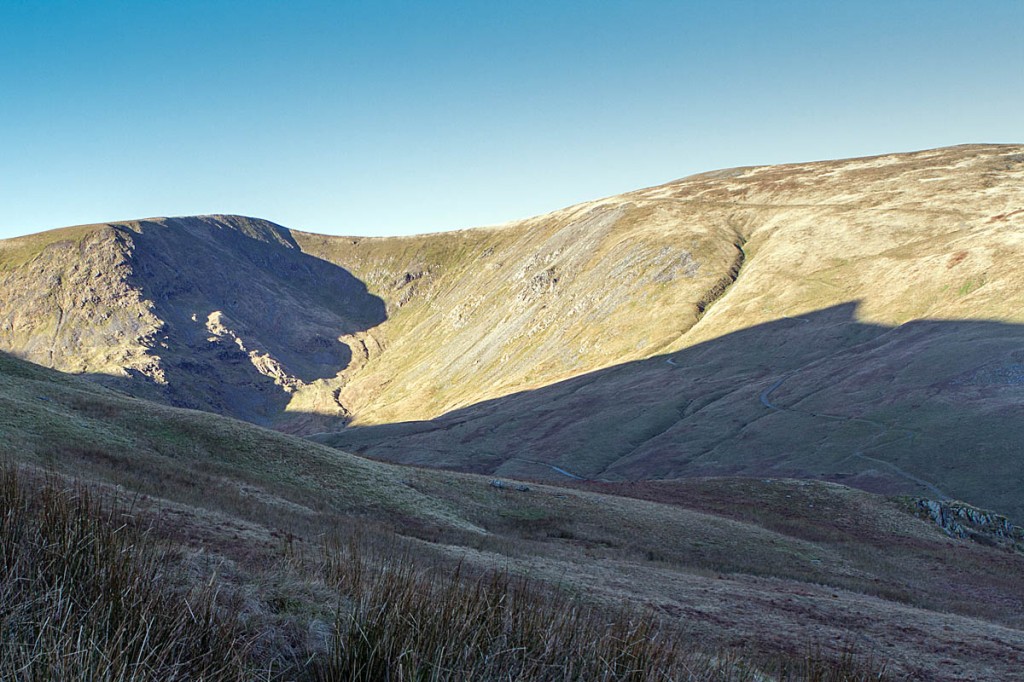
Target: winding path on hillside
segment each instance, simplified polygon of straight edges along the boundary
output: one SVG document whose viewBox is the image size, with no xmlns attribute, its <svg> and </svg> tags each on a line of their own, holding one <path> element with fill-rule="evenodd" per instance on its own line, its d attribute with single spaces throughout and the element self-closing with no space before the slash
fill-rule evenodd
<svg viewBox="0 0 1024 682">
<path fill-rule="evenodd" d="M 521 461 L 546 467 L 558 473 L 570 478 L 577 480 L 590 480 L 572 473 L 560 467 L 544 462 L 522 458 L 515 458 Z"/>
<path fill-rule="evenodd" d="M 816 418 L 863 423 L 876 427 L 880 430 L 873 440 L 880 440 L 888 433 L 896 431 L 904 431 L 908 440 L 912 443 L 916 433 L 912 430 L 895 428 L 883 422 L 863 418 L 840 415 L 831 415 L 808 412 L 780 406 L 770 400 L 771 394 L 783 385 L 786 380 L 790 378 L 793 374 L 787 374 L 760 393 L 759 400 L 765 407 L 774 410 L 809 416 Z M 900 476 L 925 488 L 942 500 L 952 499 L 949 495 L 930 482 L 915 475 L 888 461 L 865 455 L 862 449 L 849 456 L 885 466 Z M 894 443 L 880 443 L 870 447 L 883 447 Z"/>
</svg>

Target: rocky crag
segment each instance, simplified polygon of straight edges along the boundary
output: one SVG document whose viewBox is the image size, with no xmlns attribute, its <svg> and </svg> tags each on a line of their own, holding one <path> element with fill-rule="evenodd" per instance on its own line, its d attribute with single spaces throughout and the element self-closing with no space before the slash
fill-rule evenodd
<svg viewBox="0 0 1024 682">
<path fill-rule="evenodd" d="M 941 501 L 921 498 L 912 500 L 913 509 L 923 518 L 927 518 L 939 526 L 951 537 L 964 538 L 983 544 L 997 546 L 1024 553 L 1024 528 L 1014 524 L 1005 516 L 958 501 Z"/>
</svg>

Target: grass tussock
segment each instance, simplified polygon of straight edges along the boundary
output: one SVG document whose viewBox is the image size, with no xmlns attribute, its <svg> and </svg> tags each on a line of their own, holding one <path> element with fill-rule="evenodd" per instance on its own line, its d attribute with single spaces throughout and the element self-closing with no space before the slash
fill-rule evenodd
<svg viewBox="0 0 1024 682">
<path fill-rule="evenodd" d="M 601 612 L 572 599 L 501 572 L 469 578 L 457 567 L 452 571 L 422 570 L 408 557 L 371 569 L 357 553 L 329 555 L 325 563 L 330 577 L 348 597 L 351 605 L 338 620 L 332 650 L 315 665 L 315 680 L 391 681 L 420 680 L 662 680 L 685 679 L 685 657 L 678 641 L 654 621 L 639 614 Z"/>
<path fill-rule="evenodd" d="M 388 561 L 374 565 L 356 540 L 346 548 L 328 548 L 320 567 L 346 603 L 339 614 L 329 652 L 313 660 L 308 672 L 318 682 L 345 680 L 372 682 L 498 680 L 654 682 L 662 680 L 732 682 L 865 682 L 890 679 L 884 667 L 847 653 L 837 660 L 819 652 L 755 661 L 731 652 L 710 653 L 649 612 L 595 606 L 561 592 L 500 571 L 468 576 L 461 566 L 425 568 L 406 554 L 390 554 Z"/>
<path fill-rule="evenodd" d="M 0 469 L 0 679 L 13 681 L 84 680 L 128 682 L 190 680 L 247 680 L 239 643 L 243 638 L 234 623 L 217 614 L 214 585 L 203 585 L 185 594 L 172 592 L 163 576 L 159 554 L 144 535 L 133 526 L 123 504 L 102 504 L 84 488 L 63 488 L 54 478 L 37 487 L 26 485 L 12 468 Z"/>
</svg>

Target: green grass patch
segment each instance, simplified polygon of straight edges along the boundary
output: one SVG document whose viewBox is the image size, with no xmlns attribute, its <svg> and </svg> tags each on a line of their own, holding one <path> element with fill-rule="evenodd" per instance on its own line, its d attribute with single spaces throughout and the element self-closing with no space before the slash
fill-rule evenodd
<svg viewBox="0 0 1024 682">
<path fill-rule="evenodd" d="M 957 290 L 958 295 L 963 296 L 967 295 L 977 290 L 986 284 L 987 281 L 985 277 L 978 277 L 976 278 L 971 278 L 965 281 Z"/>
</svg>

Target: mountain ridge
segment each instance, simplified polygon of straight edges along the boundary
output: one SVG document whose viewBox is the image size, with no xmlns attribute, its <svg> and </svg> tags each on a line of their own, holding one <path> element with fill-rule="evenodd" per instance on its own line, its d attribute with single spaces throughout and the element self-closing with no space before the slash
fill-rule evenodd
<svg viewBox="0 0 1024 682">
<path fill-rule="evenodd" d="M 538 460 L 552 477 L 592 455 L 571 433 L 606 433 L 618 448 L 632 418 L 663 434 L 661 455 L 621 470 L 623 476 L 698 474 L 667 465 L 706 440 L 727 472 L 740 461 L 740 442 L 702 437 L 701 429 L 730 434 L 734 421 L 772 458 L 868 461 L 885 447 L 875 474 L 884 485 L 909 482 L 898 470 L 931 481 L 921 463 L 903 462 L 892 440 L 900 430 L 935 431 L 959 404 L 969 404 L 978 426 L 956 422 L 991 462 L 1010 457 L 1015 388 L 1001 378 L 1013 375 L 1024 280 L 1013 265 L 1024 247 L 1024 146 L 970 145 L 846 160 L 713 171 L 495 227 L 394 238 L 327 237 L 232 215 L 127 222 L 0 242 L 0 349 L 146 397 L 235 416 L 293 433 L 333 433 L 327 441 L 380 453 L 412 446 L 414 441 L 367 443 L 371 433 L 395 433 L 383 424 L 437 420 L 499 400 L 518 406 L 514 396 L 601 372 L 624 376 L 623 386 L 644 385 L 628 368 L 651 365 L 666 373 L 684 352 L 718 369 L 684 395 L 666 384 L 596 421 L 575 409 L 563 413 L 549 405 L 495 416 L 499 423 L 531 424 L 532 414 L 546 414 L 543 432 L 563 435 L 558 448 L 519 453 L 526 442 L 539 442 L 531 430 L 484 447 L 487 430 L 422 444 L 436 461 L 480 471 L 511 458 Z M 743 406 L 730 399 L 700 410 L 707 424 L 685 435 L 674 430 L 675 403 L 697 405 L 722 392 L 721 377 L 752 386 Z M 941 327 L 955 364 L 928 350 L 921 321 L 999 321 L 1007 327 Z M 780 445 L 760 425 L 778 422 L 779 429 L 816 434 L 814 443 Z M 753 328 L 772 331 L 738 351 L 716 341 Z M 811 362 L 824 347 L 839 355 L 843 375 Z M 1020 514 L 1004 505 L 1007 492 L 988 499 L 973 497 L 982 486 L 968 490 L 968 501 Z M 783 378 L 771 401 L 789 410 L 770 413 L 757 394 Z M 836 415 L 836 424 L 807 426 L 801 411 Z M 850 356 L 850 349 L 880 333 L 885 343 Z M 884 431 L 852 434 L 869 422 L 888 425 Z M 1021 480 L 1013 466 L 1000 470 L 1004 480 Z M 958 467 L 963 455 L 948 450 L 943 459 Z M 846 388 L 826 399 L 828 381 Z M 804 411 L 800 401 L 827 402 Z M 918 354 L 937 365 L 911 362 Z"/>
</svg>

